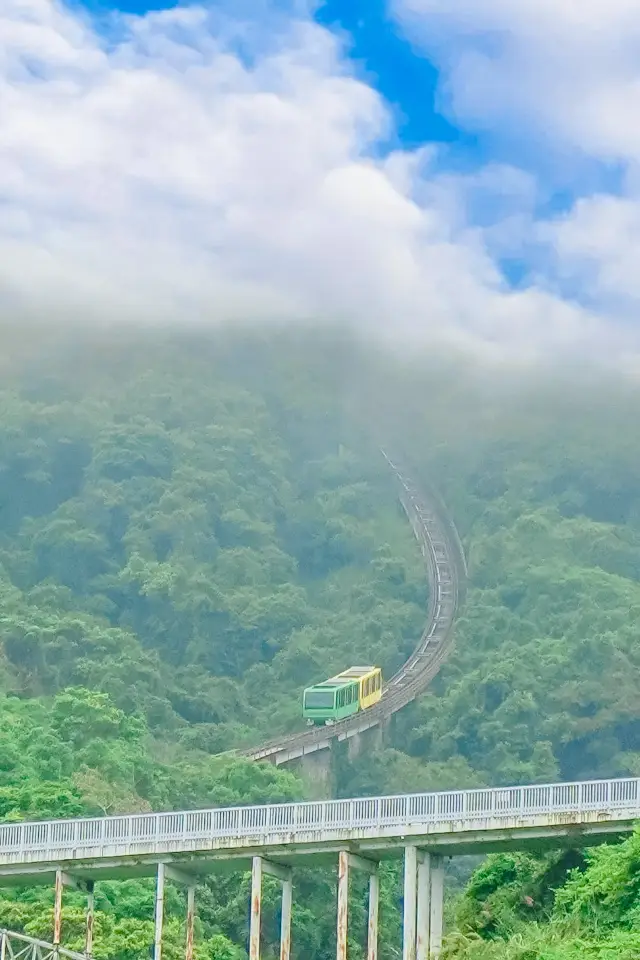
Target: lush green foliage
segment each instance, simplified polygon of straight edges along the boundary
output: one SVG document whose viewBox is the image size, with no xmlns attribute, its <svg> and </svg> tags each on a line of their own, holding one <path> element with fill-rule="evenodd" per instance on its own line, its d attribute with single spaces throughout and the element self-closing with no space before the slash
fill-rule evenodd
<svg viewBox="0 0 640 960">
<path fill-rule="evenodd" d="M 403 740 L 412 754 L 440 761 L 462 756 L 492 784 L 633 774 L 640 772 L 640 728 L 637 692 L 640 682 L 640 646 L 637 629 L 640 607 L 640 449 L 635 428 L 640 402 L 637 392 L 630 387 L 620 400 L 611 384 L 611 397 L 572 394 L 570 387 L 552 396 L 549 386 L 539 393 L 515 393 L 509 404 L 485 391 L 460 424 L 456 405 L 451 406 L 447 442 L 436 442 L 416 468 L 436 479 L 455 515 L 467 546 L 471 583 L 465 612 L 457 631 L 457 650 L 431 692 L 401 718 Z M 444 426 L 430 421 L 421 427 L 433 435 Z"/>
<path fill-rule="evenodd" d="M 338 755 L 338 791 L 343 795 L 640 772 L 640 650 L 636 625 L 640 611 L 640 444 L 636 441 L 640 398 L 634 387 L 578 383 L 481 375 L 441 357 L 412 363 L 380 356 L 343 337 L 305 329 L 174 337 L 164 333 L 51 345 L 48 356 L 24 350 L 0 389 L 0 818 L 9 819 L 275 800 L 302 796 L 305 788 L 294 773 L 247 763 L 227 751 L 300 726 L 301 688 L 357 661 L 379 662 L 387 676 L 407 656 L 422 628 L 426 596 L 422 564 L 377 444 L 403 456 L 418 479 L 436 484 L 453 512 L 468 551 L 470 586 L 453 656 L 429 692 L 397 718 L 385 748 L 370 747 L 355 764 Z M 494 860 L 475 875 L 459 910 L 459 956 L 573 959 L 583 936 L 594 958 L 632 957 L 633 911 L 596 879 L 607 875 L 635 884 L 632 862 L 622 879 L 629 847 L 594 854 L 587 872 L 564 882 L 568 861 L 517 856 Z M 98 948 L 114 960 L 145 957 L 151 937 L 152 891 L 148 882 L 98 885 Z M 199 956 L 228 960 L 243 956 L 247 922 L 247 878 L 218 878 L 199 890 Z M 334 935 L 333 876 L 300 873 L 294 940 L 296 957 L 329 960 Z M 3 893 L 1 922 L 45 936 L 51 925 L 50 891 Z M 399 877 L 391 867 L 383 882 L 384 959 L 394 957 L 398 942 Z M 176 893 L 168 901 L 168 956 L 180 952 L 182 901 Z M 80 946 L 81 901 L 68 894 L 64 939 Z M 278 931 L 276 887 L 265 894 L 266 956 Z M 360 957 L 364 928 L 363 895 L 354 899 L 353 958 Z M 581 882 L 609 905 L 587 917 Z M 601 919 L 611 906 L 613 926 Z"/>
<path fill-rule="evenodd" d="M 446 956 L 460 960 L 603 960 L 636 960 L 640 955 L 640 830 L 622 844 L 588 851 L 583 857 L 573 853 L 540 857 L 523 854 L 493 855 L 476 871 L 458 904 L 457 919 L 458 933 L 450 937 Z M 568 870 L 577 859 L 579 864 Z"/>
<path fill-rule="evenodd" d="M 382 457 L 347 409 L 348 370 L 336 391 L 341 351 L 321 337 L 312 363 L 308 343 L 270 339 L 261 344 L 223 336 L 215 340 L 130 344 L 125 349 L 82 349 L 72 370 L 67 352 L 43 369 L 27 365 L 5 380 L 0 397 L 4 417 L 0 431 L 0 688 L 0 818 L 13 819 L 273 801 L 302 797 L 303 785 L 292 773 L 234 758 L 232 748 L 301 725 L 301 688 L 355 661 L 373 660 L 389 673 L 406 657 L 422 627 L 426 595 L 422 564 Z M 145 955 L 151 940 L 152 896 L 150 882 L 134 881 L 114 893 L 108 883 L 98 885 L 97 950 L 113 959 Z M 234 958 L 247 937 L 247 878 L 210 880 L 199 892 L 200 951 L 212 958 Z M 298 957 L 326 958 L 334 935 L 333 875 L 323 872 L 299 878 L 294 936 Z M 2 901 L 3 924 L 46 936 L 51 926 L 50 892 L 16 893 Z M 176 896 L 168 904 L 168 956 L 180 949 L 182 905 Z M 80 899 L 66 895 L 65 941 L 80 944 Z M 397 923 L 397 879 L 393 870 L 385 882 L 387 930 Z M 269 943 L 277 939 L 276 889 L 265 895 L 265 927 Z M 353 938 L 364 938 L 363 897 L 354 903 Z"/>
</svg>

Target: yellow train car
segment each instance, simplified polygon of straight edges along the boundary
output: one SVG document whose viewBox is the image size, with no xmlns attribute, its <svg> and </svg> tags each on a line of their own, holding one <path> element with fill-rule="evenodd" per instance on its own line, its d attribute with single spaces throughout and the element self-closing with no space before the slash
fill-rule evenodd
<svg viewBox="0 0 640 960">
<path fill-rule="evenodd" d="M 381 699 L 382 693 L 382 673 L 380 668 L 373 666 L 352 666 L 331 679 L 331 683 L 338 680 L 347 681 L 354 681 L 358 683 L 359 693 L 359 705 L 361 710 L 371 707 Z"/>
</svg>

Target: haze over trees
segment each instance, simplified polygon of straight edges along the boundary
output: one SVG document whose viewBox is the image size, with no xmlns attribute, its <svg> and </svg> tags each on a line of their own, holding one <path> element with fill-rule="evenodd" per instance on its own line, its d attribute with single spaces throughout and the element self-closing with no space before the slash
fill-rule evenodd
<svg viewBox="0 0 640 960">
<path fill-rule="evenodd" d="M 396 719 L 386 746 L 350 765 L 340 759 L 340 795 L 640 774 L 640 646 L 637 627 L 640 610 L 640 394 L 635 385 L 537 374 L 515 377 L 442 356 L 405 360 L 333 331 L 308 328 L 221 330 L 205 334 L 145 333 L 47 341 L 47 351 L 12 344 L 0 388 L 0 811 L 3 820 L 283 800 L 304 797 L 305 786 L 292 771 L 242 761 L 232 750 L 301 725 L 301 688 L 357 661 L 379 663 L 388 676 L 407 656 L 422 630 L 427 597 L 423 566 L 379 445 L 401 454 L 417 481 L 435 483 L 458 525 L 469 559 L 470 586 L 454 653 L 429 691 Z M 639 882 L 636 836 L 622 846 L 577 858 L 493 857 L 476 872 L 457 905 L 453 956 L 573 959 L 581 942 L 592 958 L 634 958 L 640 923 L 632 893 Z M 116 960 L 146 956 L 152 937 L 152 884 L 99 884 L 96 954 Z M 210 880 L 199 894 L 199 957 L 236 960 L 245 955 L 247 879 Z M 302 872 L 296 895 L 294 954 L 306 960 L 328 960 L 334 951 L 333 876 Z M 3 891 L 0 912 L 4 926 L 49 936 L 51 891 Z M 383 882 L 384 959 L 394 957 L 399 935 L 397 871 L 390 867 Z M 168 899 L 168 957 L 180 954 L 182 904 L 177 892 Z M 81 947 L 81 904 L 69 894 L 64 941 Z M 360 957 L 365 918 L 362 898 L 355 897 L 352 957 Z M 276 939 L 276 887 L 266 889 L 266 940 Z"/>
</svg>

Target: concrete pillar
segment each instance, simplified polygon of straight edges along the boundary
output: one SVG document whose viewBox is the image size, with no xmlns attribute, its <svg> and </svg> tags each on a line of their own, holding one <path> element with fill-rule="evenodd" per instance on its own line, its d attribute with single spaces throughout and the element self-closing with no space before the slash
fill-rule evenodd
<svg viewBox="0 0 640 960">
<path fill-rule="evenodd" d="M 185 960 L 193 960 L 194 938 L 195 904 L 195 885 L 191 885 L 187 889 L 186 935 L 185 952 Z"/>
<path fill-rule="evenodd" d="M 415 846 L 406 846 L 404 860 L 404 893 L 403 898 L 404 902 L 403 917 L 403 951 L 402 956 L 403 960 L 416 960 L 416 922 L 417 900 L 417 850 Z"/>
<path fill-rule="evenodd" d="M 379 902 L 379 876 L 377 870 L 371 874 L 369 880 L 368 930 L 367 941 L 367 960 L 377 960 L 378 956 L 378 924 Z"/>
<path fill-rule="evenodd" d="M 363 733 L 359 733 L 352 736 L 347 739 L 347 754 L 349 762 L 353 762 L 361 755 L 363 744 Z"/>
<path fill-rule="evenodd" d="M 442 946 L 443 926 L 444 890 L 444 862 L 443 857 L 434 855 L 431 859 L 431 892 L 430 915 L 430 941 L 429 960 L 436 960 L 440 957 Z"/>
<path fill-rule="evenodd" d="M 416 960 L 429 960 L 430 907 L 431 891 L 431 859 L 429 854 L 423 852 L 419 858 L 418 869 L 417 916 L 417 929 Z"/>
<path fill-rule="evenodd" d="M 339 856 L 338 881 L 337 926 L 337 937 L 336 960 L 347 960 L 348 907 L 349 875 L 349 856 L 347 851 L 340 851 Z"/>
<path fill-rule="evenodd" d="M 155 924 L 154 933 L 154 941 L 153 960 L 161 960 L 162 950 L 162 940 L 164 913 L 165 863 L 158 863 L 157 868 L 156 890 L 155 897 L 155 911 L 154 920 Z"/>
<path fill-rule="evenodd" d="M 57 868 L 55 878 L 54 901 L 53 943 L 53 947 L 59 947 L 61 940 L 62 906 L 62 899 L 64 880 L 63 871 Z"/>
<path fill-rule="evenodd" d="M 85 954 L 89 959 L 92 955 L 93 951 L 94 910 L 94 881 L 87 881 L 87 900 L 86 923 L 85 946 Z"/>
<path fill-rule="evenodd" d="M 290 867 L 283 866 L 257 856 L 253 858 L 252 871 L 250 941 L 250 960 L 260 960 L 262 875 L 269 874 L 279 879 L 282 883 L 281 922 L 280 939 L 280 960 L 290 960 L 292 904 L 292 872 Z"/>
<path fill-rule="evenodd" d="M 292 879 L 289 877 L 283 881 L 282 890 L 281 919 L 280 946 L 280 960 L 290 960 L 291 936 L 292 904 Z"/>
<path fill-rule="evenodd" d="M 258 856 L 253 858 L 252 871 L 251 898 L 250 939 L 250 945 L 249 956 L 250 960 L 259 960 L 260 956 L 260 937 L 262 877 L 262 858 Z"/>
<path fill-rule="evenodd" d="M 378 866 L 377 862 L 356 855 L 350 854 L 346 851 L 341 851 L 339 855 L 338 888 L 337 949 L 337 960 L 347 960 L 348 909 L 349 875 L 350 868 L 360 870 L 369 874 L 369 906 L 367 940 L 367 960 L 377 960 L 378 952 L 378 919 L 379 887 Z"/>
<path fill-rule="evenodd" d="M 299 770 L 307 786 L 309 798 L 313 800 L 331 799 L 334 793 L 333 788 L 332 753 L 331 747 L 327 747 L 304 755 L 299 760 Z"/>
</svg>

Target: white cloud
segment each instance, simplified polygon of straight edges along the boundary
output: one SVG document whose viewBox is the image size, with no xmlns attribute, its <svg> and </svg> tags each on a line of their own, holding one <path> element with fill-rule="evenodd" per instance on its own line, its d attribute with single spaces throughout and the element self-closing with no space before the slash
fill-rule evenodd
<svg viewBox="0 0 640 960">
<path fill-rule="evenodd" d="M 168 319 L 328 315 L 347 318 L 396 335 L 436 336 L 508 350 L 592 342 L 601 335 L 603 321 L 554 295 L 551 287 L 511 292 L 491 256 L 486 233 L 469 225 L 468 204 L 472 192 L 507 183 L 514 198 L 530 197 L 531 183 L 517 172 L 490 168 L 470 180 L 432 176 L 433 149 L 375 160 L 371 151 L 390 119 L 376 92 L 350 75 L 333 35 L 301 17 L 281 22 L 260 50 L 252 26 L 195 7 L 113 21 L 108 45 L 73 12 L 47 0 L 4 0 L 0 13 L 0 304 L 19 312 Z M 491 228 L 500 243 L 517 232 L 512 211 Z M 243 59 L 234 50 L 239 36 L 252 52 Z"/>
<path fill-rule="evenodd" d="M 567 145 L 609 161 L 640 160 L 640 125 L 636 122 L 640 96 L 640 20 L 637 0 L 392 0 L 397 15 L 430 54 L 440 62 L 446 73 L 446 95 L 456 116 L 468 122 L 491 127 L 512 123 L 518 131 L 527 132 L 531 127 L 559 145 Z"/>
<path fill-rule="evenodd" d="M 556 177 L 576 197 L 568 212 L 536 224 L 533 205 L 527 206 L 524 192 L 520 214 L 515 210 L 483 230 L 484 242 L 497 254 L 527 246 L 535 248 L 541 285 L 550 291 L 571 291 L 599 315 L 612 316 L 631 333 L 638 329 L 640 230 L 640 19 L 637 0 L 392 0 L 394 10 L 406 30 L 440 66 L 442 100 L 460 123 L 510 140 L 522 162 L 539 175 L 539 188 L 544 192 L 544 176 Z M 586 158 L 603 175 L 607 165 L 616 164 L 623 171 L 615 195 L 601 192 L 591 196 L 576 171 Z"/>
</svg>

